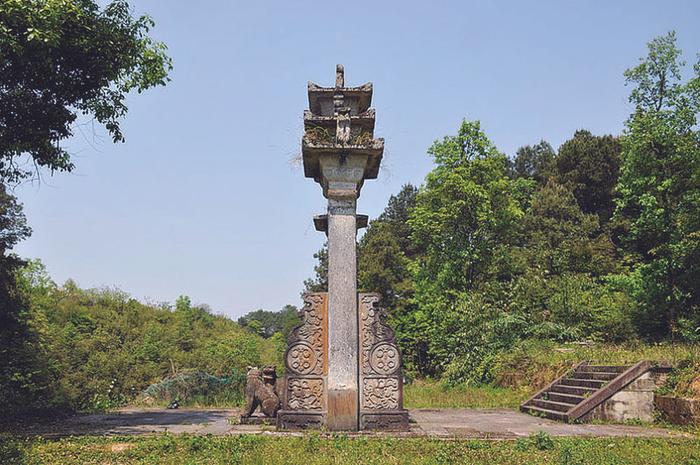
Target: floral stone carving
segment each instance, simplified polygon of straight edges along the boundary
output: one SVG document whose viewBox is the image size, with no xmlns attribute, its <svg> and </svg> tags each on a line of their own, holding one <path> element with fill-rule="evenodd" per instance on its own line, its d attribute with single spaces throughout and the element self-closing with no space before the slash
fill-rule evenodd
<svg viewBox="0 0 700 465">
<path fill-rule="evenodd" d="M 378 306 L 380 298 L 379 294 L 360 294 L 358 301 L 359 305 L 360 373 L 360 429 L 385 429 L 404 430 L 408 429 L 408 413 L 403 407 L 403 389 L 401 373 L 401 358 L 393 330 L 385 321 L 386 315 L 384 309 Z"/>
<path fill-rule="evenodd" d="M 282 397 L 282 407 L 278 414 L 278 427 L 284 428 L 298 429 L 312 427 L 318 427 L 324 423 L 326 412 L 326 387 L 328 340 L 328 310 L 326 293 L 308 293 L 303 296 L 304 306 L 300 312 L 302 323 L 291 331 L 288 341 L 288 348 L 285 355 L 285 385 Z"/>
</svg>

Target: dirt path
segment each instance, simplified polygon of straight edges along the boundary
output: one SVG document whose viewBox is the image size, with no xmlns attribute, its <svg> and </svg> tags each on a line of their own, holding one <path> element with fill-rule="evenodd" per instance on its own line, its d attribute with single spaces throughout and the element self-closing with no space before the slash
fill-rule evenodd
<svg viewBox="0 0 700 465">
<path fill-rule="evenodd" d="M 481 438 L 496 438 L 509 439 L 528 436 L 539 431 L 544 431 L 553 436 L 634 437 L 683 437 L 692 435 L 667 429 L 620 425 L 565 424 L 506 409 L 410 409 L 411 431 L 402 433 L 382 433 L 382 435 Z M 300 434 L 285 432 L 276 432 L 273 426 L 236 425 L 240 411 L 236 409 L 181 409 L 177 410 L 157 409 L 123 409 L 114 413 L 85 415 L 39 424 L 11 429 L 11 433 L 55 437 L 71 435 L 117 435 L 148 434 L 169 432 L 175 434 L 181 433 L 222 435 L 258 433 L 271 434 Z"/>
</svg>

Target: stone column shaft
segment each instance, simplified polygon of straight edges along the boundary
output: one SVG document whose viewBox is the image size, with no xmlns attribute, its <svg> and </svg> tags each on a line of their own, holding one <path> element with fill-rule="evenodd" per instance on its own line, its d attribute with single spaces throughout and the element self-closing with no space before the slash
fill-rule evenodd
<svg viewBox="0 0 700 465">
<path fill-rule="evenodd" d="M 328 393 L 328 430 L 357 430 L 359 410 L 358 395 L 358 335 L 357 298 L 356 217 L 356 199 L 337 200 L 330 198 L 329 202 L 328 215 L 328 244 L 329 326 L 329 335 L 328 348 L 329 352 Z"/>
</svg>

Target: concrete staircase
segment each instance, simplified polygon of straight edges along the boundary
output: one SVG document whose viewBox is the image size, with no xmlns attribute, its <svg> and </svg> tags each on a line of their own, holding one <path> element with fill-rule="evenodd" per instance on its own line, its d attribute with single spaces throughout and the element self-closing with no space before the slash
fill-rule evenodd
<svg viewBox="0 0 700 465">
<path fill-rule="evenodd" d="M 565 422 L 572 422 L 580 419 L 594 408 L 608 399 L 650 369 L 652 365 L 649 361 L 642 361 L 629 366 L 595 365 L 583 361 L 577 365 L 569 372 L 554 381 L 534 395 L 520 406 L 521 411 L 535 415 Z"/>
</svg>

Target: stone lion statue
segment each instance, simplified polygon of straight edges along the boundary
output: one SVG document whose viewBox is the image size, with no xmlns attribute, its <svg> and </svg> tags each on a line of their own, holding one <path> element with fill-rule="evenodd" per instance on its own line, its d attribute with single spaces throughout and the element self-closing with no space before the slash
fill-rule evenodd
<svg viewBox="0 0 700 465">
<path fill-rule="evenodd" d="M 245 390 L 246 405 L 242 417 L 245 418 L 249 417 L 259 408 L 266 417 L 271 418 L 275 417 L 280 406 L 280 402 L 279 397 L 276 391 L 276 367 L 270 365 L 262 368 L 262 370 L 256 367 L 248 367 L 247 380 Z"/>
</svg>

